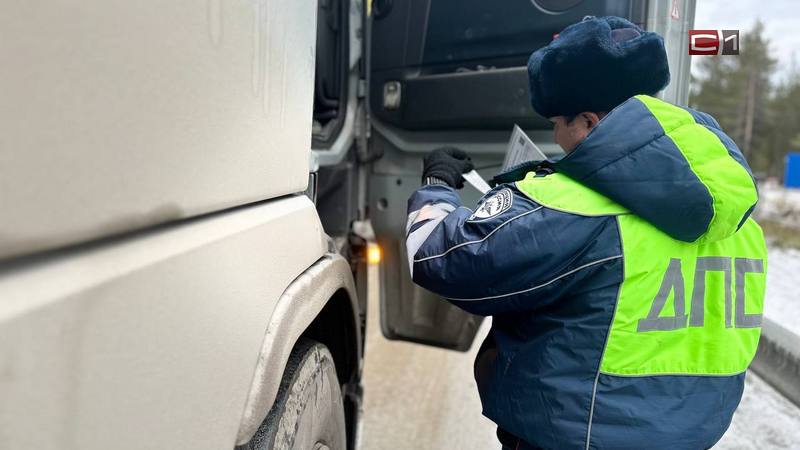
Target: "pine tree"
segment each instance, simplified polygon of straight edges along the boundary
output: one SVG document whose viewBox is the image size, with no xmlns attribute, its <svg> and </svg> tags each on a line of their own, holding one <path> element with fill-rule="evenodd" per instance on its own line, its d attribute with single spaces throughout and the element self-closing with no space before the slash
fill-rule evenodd
<svg viewBox="0 0 800 450">
<path fill-rule="evenodd" d="M 696 82 L 690 101 L 691 105 L 714 116 L 723 128 L 739 146 L 755 170 L 762 173 L 771 172 L 772 145 L 776 144 L 772 135 L 773 120 L 769 105 L 772 88 L 771 75 L 776 63 L 769 51 L 769 42 L 764 36 L 764 27 L 761 21 L 757 20 L 752 29 L 743 33 L 741 37 L 739 56 L 701 56 L 700 67 L 702 74 Z"/>
<path fill-rule="evenodd" d="M 738 87 L 734 85 L 737 80 L 732 75 L 736 69 L 730 56 L 700 56 L 700 68 L 703 75 L 698 78 L 693 78 L 693 88 L 689 102 L 691 106 L 712 115 L 720 124 L 724 130 L 731 131 L 736 125 L 740 100 L 735 93 Z"/>
<path fill-rule="evenodd" d="M 766 155 L 768 160 L 767 172 L 770 176 L 781 177 L 784 167 L 783 165 L 787 152 L 800 150 L 800 110 L 797 106 L 800 102 L 800 73 L 794 68 L 785 81 L 778 86 L 768 104 L 770 115 L 770 147 Z"/>
</svg>

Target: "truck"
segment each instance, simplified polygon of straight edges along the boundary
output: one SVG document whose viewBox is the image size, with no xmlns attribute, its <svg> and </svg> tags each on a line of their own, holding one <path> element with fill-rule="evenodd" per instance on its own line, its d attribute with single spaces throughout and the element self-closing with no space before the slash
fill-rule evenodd
<svg viewBox="0 0 800 450">
<path fill-rule="evenodd" d="M 385 337 L 464 351 L 471 345 L 481 321 L 411 283 L 404 246 L 405 202 L 419 185 L 422 156 L 439 145 L 457 146 L 470 154 L 484 177 L 498 171 L 512 125 L 519 124 L 549 154 L 557 154 L 547 122 L 530 108 L 525 64 L 529 54 L 566 26 L 588 15 L 620 15 L 665 37 L 673 80 L 660 96 L 672 102 L 687 103 L 688 89 L 687 31 L 693 23 L 694 0 L 506 0 L 223 0 L 189 1 L 6 0 L 0 3 L 0 211 L 0 448 L 119 449 L 172 448 L 213 449 L 357 449 L 361 411 L 368 243 L 380 245 L 380 324 Z M 467 187 L 461 193 L 467 205 L 481 194 Z"/>
</svg>

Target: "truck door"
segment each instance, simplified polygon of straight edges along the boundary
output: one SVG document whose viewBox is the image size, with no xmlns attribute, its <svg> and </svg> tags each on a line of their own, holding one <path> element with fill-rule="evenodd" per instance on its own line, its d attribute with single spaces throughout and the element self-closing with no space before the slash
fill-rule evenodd
<svg viewBox="0 0 800 450">
<path fill-rule="evenodd" d="M 381 269 L 381 313 L 382 331 L 387 338 L 407 340 L 463 351 L 469 349 L 482 319 L 463 312 L 432 293 L 413 284 L 410 277 L 404 243 L 407 199 L 420 184 L 422 157 L 437 146 L 452 145 L 469 152 L 483 177 L 488 179 L 499 171 L 512 127 L 518 123 L 548 155 L 561 152 L 553 143 L 549 122 L 532 111 L 529 100 L 526 63 L 531 51 L 547 44 L 562 29 L 588 15 L 613 15 L 625 17 L 645 28 L 652 28 L 666 36 L 670 30 L 680 39 L 693 20 L 694 2 L 615 0 L 508 0 L 493 2 L 482 0 L 372 0 L 368 32 L 369 53 L 368 107 L 372 133 L 370 141 L 371 152 L 383 156 L 373 164 L 369 184 L 369 214 L 383 254 Z M 670 53 L 671 65 L 682 73 L 673 75 L 673 84 L 680 87 L 670 100 L 686 102 L 685 80 L 688 74 L 688 59 L 675 50 Z M 460 193 L 465 206 L 474 207 L 481 194 L 468 185 Z M 667 45 L 685 50 L 683 41 Z M 670 17 L 673 7 L 679 7 L 678 18 Z"/>
</svg>

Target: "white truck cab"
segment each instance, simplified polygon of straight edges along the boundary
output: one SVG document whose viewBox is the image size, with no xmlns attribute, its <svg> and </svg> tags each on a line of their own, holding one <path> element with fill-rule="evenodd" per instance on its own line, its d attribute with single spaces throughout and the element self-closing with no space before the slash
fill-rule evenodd
<svg viewBox="0 0 800 450">
<path fill-rule="evenodd" d="M 381 269 L 381 324 L 385 336 L 465 351 L 471 345 L 480 321 L 410 283 L 402 242 L 406 199 L 419 184 L 422 155 L 439 145 L 456 145 L 472 154 L 485 177 L 497 172 L 512 125 L 519 124 L 551 152 L 549 124 L 530 109 L 524 65 L 528 55 L 565 26 L 587 15 L 619 15 L 665 35 L 674 79 L 662 96 L 685 104 L 688 90 L 687 32 L 693 21 L 694 1 L 608 1 L 354 0 L 60 1 L 0 1 L 0 212 L 0 449 L 82 449 L 208 448 L 355 449 L 361 398 L 362 339 L 366 306 L 365 243 L 375 238 L 383 250 Z M 462 190 L 466 204 L 478 199 L 478 192 Z"/>
</svg>

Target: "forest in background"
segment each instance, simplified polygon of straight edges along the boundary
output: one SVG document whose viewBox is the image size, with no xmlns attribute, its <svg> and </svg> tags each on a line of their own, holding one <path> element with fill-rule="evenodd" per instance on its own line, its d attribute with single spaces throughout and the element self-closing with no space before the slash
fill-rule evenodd
<svg viewBox="0 0 800 450">
<path fill-rule="evenodd" d="M 689 103 L 691 107 L 710 114 L 719 122 L 722 128 L 738 145 L 749 162 L 758 179 L 775 178 L 780 181 L 783 177 L 786 153 L 800 150 L 800 76 L 794 63 L 787 71 L 789 76 L 777 81 L 773 75 L 778 68 L 775 55 L 771 54 L 769 42 L 765 37 L 763 23 L 757 20 L 750 30 L 743 30 L 740 37 L 740 54 L 736 56 L 693 56 L 699 59 L 699 73 L 692 80 Z"/>
</svg>

